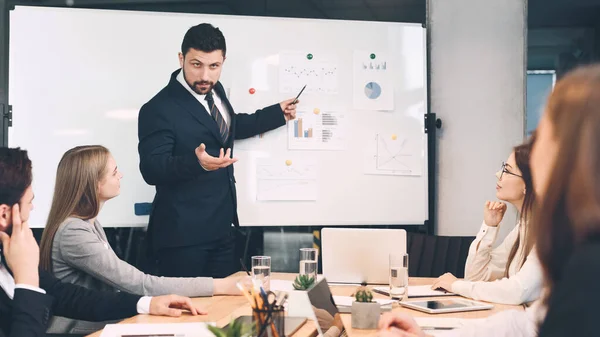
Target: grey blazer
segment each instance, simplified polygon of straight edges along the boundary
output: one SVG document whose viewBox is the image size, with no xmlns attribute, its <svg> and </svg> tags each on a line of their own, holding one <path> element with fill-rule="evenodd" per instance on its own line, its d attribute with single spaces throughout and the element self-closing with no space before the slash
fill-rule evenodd
<svg viewBox="0 0 600 337">
<path fill-rule="evenodd" d="M 146 274 L 119 258 L 108 244 L 105 232 L 98 221 L 90 222 L 76 218 L 69 218 L 59 226 L 52 245 L 52 263 L 54 275 L 62 281 L 79 285 L 91 289 L 109 291 L 125 291 L 133 294 L 145 296 L 155 296 L 169 294 L 175 294 L 192 297 L 213 296 L 213 278 L 184 278 L 160 277 Z M 71 320 L 61 317 L 54 319 L 48 333 L 88 333 L 101 329 L 105 324 Z"/>
</svg>

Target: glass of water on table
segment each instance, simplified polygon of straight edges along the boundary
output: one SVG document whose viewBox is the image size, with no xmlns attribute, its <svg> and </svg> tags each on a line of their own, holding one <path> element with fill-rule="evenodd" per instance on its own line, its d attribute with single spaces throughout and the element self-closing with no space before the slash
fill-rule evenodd
<svg viewBox="0 0 600 337">
<path fill-rule="evenodd" d="M 389 257 L 389 268 L 390 272 L 389 277 L 390 297 L 400 300 L 400 301 L 407 297 L 408 285 L 408 254 L 404 253 L 392 253 Z"/>
<path fill-rule="evenodd" d="M 266 291 L 270 290 L 271 259 L 271 256 L 254 256 L 251 258 L 252 266 L 251 271 L 253 280 L 255 284 L 262 285 L 265 290 Z"/>
<path fill-rule="evenodd" d="M 314 278 L 315 282 L 317 280 L 318 268 L 318 250 L 314 248 L 301 248 L 300 251 L 299 274 L 302 275 L 307 275 Z"/>
</svg>

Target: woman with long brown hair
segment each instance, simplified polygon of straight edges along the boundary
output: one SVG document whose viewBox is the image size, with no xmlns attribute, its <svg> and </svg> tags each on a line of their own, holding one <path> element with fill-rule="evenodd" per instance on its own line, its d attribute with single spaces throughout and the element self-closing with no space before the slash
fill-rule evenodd
<svg viewBox="0 0 600 337">
<path fill-rule="evenodd" d="M 581 68 L 569 74 L 557 84 L 555 91 L 549 100 L 545 115 L 541 119 L 537 132 L 538 140 L 533 149 L 531 165 L 535 167 L 534 178 L 536 193 L 544 196 L 533 229 L 538 253 L 543 269 L 548 296 L 543 298 L 543 303 L 548 306 L 547 316 L 540 329 L 540 336 L 598 336 L 598 311 L 596 307 L 600 301 L 598 282 L 600 278 L 600 64 Z"/>
<path fill-rule="evenodd" d="M 542 268 L 545 284 L 544 295 L 539 304 L 547 312 L 539 328 L 539 337 L 570 336 L 598 336 L 598 331 L 596 306 L 600 303 L 598 284 L 600 277 L 600 64 L 580 68 L 564 76 L 557 84 L 549 98 L 545 112 L 537 129 L 531 157 L 532 174 L 537 201 L 531 229 L 532 235 Z M 527 320 L 521 319 L 525 314 L 512 316 L 512 321 L 505 318 L 502 313 L 487 319 L 475 329 L 454 331 L 453 336 L 498 336 L 502 335 L 521 336 L 533 336 L 522 334 L 527 328 Z M 386 315 L 380 322 L 380 337 L 426 336 L 413 319 L 406 315 Z M 489 324 L 494 321 L 505 324 Z"/>
<path fill-rule="evenodd" d="M 75 147 L 64 154 L 58 165 L 55 187 L 50 213 L 43 234 L 40 247 L 40 266 L 64 282 L 73 283 L 91 289 L 113 291 L 125 291 L 139 295 L 158 295 L 171 293 L 193 297 L 219 295 L 242 295 L 236 286 L 238 279 L 188 278 L 174 278 L 160 277 L 146 274 L 119 258 L 108 244 L 105 232 L 97 218 L 105 202 L 119 195 L 122 175 L 118 169 L 114 158 L 105 147 L 96 145 Z M 74 321 L 58 318 L 52 323 L 50 331 L 56 333 L 85 333 L 97 330 L 99 325 L 81 321 Z"/>
<path fill-rule="evenodd" d="M 459 280 L 453 275 L 449 273 L 442 275 L 433 285 L 433 289 L 442 288 L 465 297 L 492 302 L 515 305 L 534 301 L 539 298 L 542 285 L 542 274 L 539 262 L 528 237 L 531 212 L 535 198 L 529 162 L 530 158 L 531 142 L 514 147 L 513 151 L 497 173 L 496 196 L 500 201 L 487 201 L 484 206 L 484 221 L 479 232 L 470 247 L 465 267 L 465 280 Z M 519 220 L 514 228 L 498 246 L 494 248 L 499 226 L 504 217 L 507 207 L 506 202 L 511 204 L 519 211 Z"/>
</svg>

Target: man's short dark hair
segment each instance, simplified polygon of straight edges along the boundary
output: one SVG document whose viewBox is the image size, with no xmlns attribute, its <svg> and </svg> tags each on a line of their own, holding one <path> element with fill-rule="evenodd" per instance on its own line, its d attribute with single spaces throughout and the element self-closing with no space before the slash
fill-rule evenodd
<svg viewBox="0 0 600 337">
<path fill-rule="evenodd" d="M 32 183 L 32 165 L 31 161 L 28 157 L 27 151 L 19 148 L 12 148 L 0 147 L 0 204 L 5 204 L 11 206 L 18 203 L 24 194 L 26 190 Z"/>
<path fill-rule="evenodd" d="M 207 23 L 203 23 L 192 27 L 187 31 L 184 37 L 181 48 L 181 52 L 185 56 L 190 49 L 194 49 L 209 53 L 217 50 L 221 50 L 224 58 L 226 53 L 226 45 L 224 36 L 219 29 Z"/>
</svg>

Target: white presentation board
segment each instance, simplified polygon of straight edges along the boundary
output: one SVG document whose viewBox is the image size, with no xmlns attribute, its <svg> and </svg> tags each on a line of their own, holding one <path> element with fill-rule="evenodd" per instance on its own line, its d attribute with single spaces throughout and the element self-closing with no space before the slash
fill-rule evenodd
<svg viewBox="0 0 600 337">
<path fill-rule="evenodd" d="M 43 227 L 49 211 L 58 161 L 67 149 L 81 144 L 102 144 L 110 149 L 123 173 L 120 196 L 107 202 L 99 217 L 104 226 L 145 226 L 149 217 L 134 215 L 134 203 L 153 201 L 155 188 L 144 183 L 138 168 L 137 139 L 137 117 L 139 108 L 168 83 L 170 74 L 179 67 L 177 56 L 187 28 L 206 21 L 220 28 L 227 39 L 227 55 L 221 79 L 236 112 L 252 112 L 256 109 L 295 96 L 303 85 L 307 84 L 298 107 L 298 119 L 284 127 L 254 138 L 236 142 L 234 152 L 239 161 L 235 164 L 240 222 L 244 226 L 422 224 L 428 218 L 427 152 L 424 116 L 427 110 L 425 30 L 420 25 L 393 23 L 119 11 L 28 7 L 17 6 L 11 13 L 9 98 L 14 110 L 13 126 L 9 131 L 9 145 L 28 149 L 34 164 L 35 209 L 30 220 L 32 227 Z"/>
</svg>

